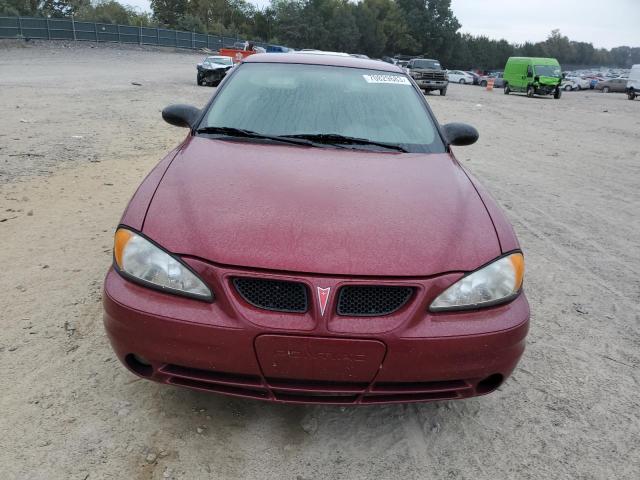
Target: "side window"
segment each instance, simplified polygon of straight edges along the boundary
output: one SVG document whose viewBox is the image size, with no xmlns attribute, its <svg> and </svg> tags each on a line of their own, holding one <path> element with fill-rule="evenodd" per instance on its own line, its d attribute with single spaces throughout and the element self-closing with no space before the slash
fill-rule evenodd
<svg viewBox="0 0 640 480">
<path fill-rule="evenodd" d="M 533 70 L 531 65 L 528 65 L 527 68 L 527 77 L 533 77 Z"/>
</svg>

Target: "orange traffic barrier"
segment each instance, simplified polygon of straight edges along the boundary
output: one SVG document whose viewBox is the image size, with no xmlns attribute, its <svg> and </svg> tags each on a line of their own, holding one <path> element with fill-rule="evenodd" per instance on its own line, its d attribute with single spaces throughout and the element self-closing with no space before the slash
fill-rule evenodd
<svg viewBox="0 0 640 480">
<path fill-rule="evenodd" d="M 494 86 L 494 80 L 493 78 L 489 78 L 487 81 L 486 91 L 492 91 Z"/>
</svg>

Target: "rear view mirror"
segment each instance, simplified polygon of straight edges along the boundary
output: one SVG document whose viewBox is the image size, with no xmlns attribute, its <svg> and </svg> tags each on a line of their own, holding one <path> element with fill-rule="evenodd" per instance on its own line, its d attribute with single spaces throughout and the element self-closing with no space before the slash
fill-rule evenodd
<svg viewBox="0 0 640 480">
<path fill-rule="evenodd" d="M 473 126 L 462 123 L 447 123 L 442 128 L 446 138 L 451 145 L 458 146 L 463 146 L 470 145 L 476 142 L 479 137 L 479 133 Z"/>
<path fill-rule="evenodd" d="M 181 104 L 168 105 L 163 109 L 162 114 L 163 119 L 168 123 L 175 126 L 193 128 L 200 117 L 201 110 L 193 106 Z"/>
</svg>

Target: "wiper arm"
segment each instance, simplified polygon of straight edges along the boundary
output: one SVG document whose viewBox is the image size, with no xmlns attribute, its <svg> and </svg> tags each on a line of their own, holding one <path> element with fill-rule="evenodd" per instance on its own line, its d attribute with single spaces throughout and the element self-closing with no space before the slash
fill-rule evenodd
<svg viewBox="0 0 640 480">
<path fill-rule="evenodd" d="M 279 136 L 268 135 L 248 130 L 231 127 L 216 127 L 208 126 L 196 130 L 196 133 L 211 134 L 218 134 L 233 137 L 250 138 L 263 139 L 298 145 L 311 146 L 317 146 L 315 143 L 309 140 L 301 138 L 291 138 Z"/>
<path fill-rule="evenodd" d="M 317 143 L 333 144 L 338 145 L 372 145 L 407 153 L 409 151 L 399 145 L 371 140 L 363 138 L 345 136 L 338 134 L 296 134 L 292 135 L 286 135 L 279 138 L 305 139 Z"/>
</svg>

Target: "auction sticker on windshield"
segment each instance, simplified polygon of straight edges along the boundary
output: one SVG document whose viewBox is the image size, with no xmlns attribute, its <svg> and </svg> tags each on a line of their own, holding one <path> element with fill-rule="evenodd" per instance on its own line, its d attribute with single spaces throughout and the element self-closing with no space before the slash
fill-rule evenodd
<svg viewBox="0 0 640 480">
<path fill-rule="evenodd" d="M 386 84 L 411 85 L 409 80 L 406 77 L 397 75 L 374 74 L 372 75 L 362 75 L 367 83 Z"/>
</svg>

